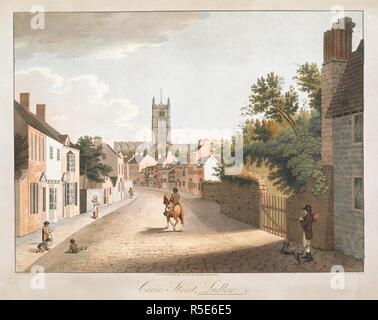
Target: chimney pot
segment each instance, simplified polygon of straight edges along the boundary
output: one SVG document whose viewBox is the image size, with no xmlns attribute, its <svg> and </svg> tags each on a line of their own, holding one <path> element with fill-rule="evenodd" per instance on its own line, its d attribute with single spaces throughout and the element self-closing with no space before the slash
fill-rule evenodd
<svg viewBox="0 0 378 320">
<path fill-rule="evenodd" d="M 23 92 L 25 93 L 20 93 L 20 104 L 26 111 L 30 111 L 29 104 L 30 106 L 30 93 Z"/>
<path fill-rule="evenodd" d="M 36 107 L 36 115 L 39 120 L 46 121 L 45 119 L 46 111 L 46 105 L 44 104 L 37 104 Z"/>
<path fill-rule="evenodd" d="M 324 33 L 324 41 L 323 62 L 324 64 L 332 60 L 342 60 L 347 61 L 351 57 L 352 51 L 352 34 L 355 24 L 350 17 L 345 17 L 332 24 L 332 28 Z"/>
</svg>

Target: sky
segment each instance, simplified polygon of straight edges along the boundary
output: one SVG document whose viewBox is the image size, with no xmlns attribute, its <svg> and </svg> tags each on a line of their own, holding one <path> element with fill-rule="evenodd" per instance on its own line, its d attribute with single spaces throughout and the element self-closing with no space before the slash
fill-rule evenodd
<svg viewBox="0 0 378 320">
<path fill-rule="evenodd" d="M 112 146 L 113 141 L 151 141 L 151 107 L 153 95 L 159 103 L 162 88 L 163 104 L 170 96 L 172 137 L 172 143 L 194 143 L 200 138 L 215 138 L 230 136 L 241 124 L 240 108 L 247 104 L 251 85 L 260 77 L 272 71 L 283 77 L 286 86 L 294 84 L 292 79 L 298 66 L 305 62 L 315 62 L 321 67 L 323 52 L 323 34 L 337 18 L 336 13 L 325 12 L 154 12 L 70 13 L 44 13 L 44 29 L 33 29 L 30 22 L 36 14 L 16 13 L 14 17 L 15 77 L 15 99 L 19 100 L 19 92 L 30 92 L 31 109 L 34 113 L 36 104 L 45 102 L 47 121 L 63 134 L 69 134 L 73 141 L 84 135 L 99 135 Z M 353 51 L 363 37 L 362 12 L 345 12 L 356 24 L 353 34 Z"/>
</svg>

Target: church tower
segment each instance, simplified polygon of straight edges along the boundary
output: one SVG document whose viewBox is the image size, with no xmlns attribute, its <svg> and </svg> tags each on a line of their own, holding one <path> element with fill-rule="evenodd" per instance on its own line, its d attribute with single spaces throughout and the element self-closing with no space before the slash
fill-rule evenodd
<svg viewBox="0 0 378 320">
<path fill-rule="evenodd" d="M 170 97 L 167 101 L 167 105 L 162 103 L 162 91 L 160 97 L 160 103 L 158 104 L 155 103 L 155 97 L 153 97 L 152 104 L 152 140 L 153 146 L 155 153 L 155 159 L 158 161 L 162 161 L 166 158 L 168 149 L 171 144 L 171 138 L 170 107 Z"/>
</svg>

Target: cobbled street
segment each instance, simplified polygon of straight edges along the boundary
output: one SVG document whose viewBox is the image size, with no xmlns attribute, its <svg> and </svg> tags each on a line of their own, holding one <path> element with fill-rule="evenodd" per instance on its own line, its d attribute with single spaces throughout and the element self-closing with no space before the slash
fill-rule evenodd
<svg viewBox="0 0 378 320">
<path fill-rule="evenodd" d="M 217 204 L 197 198 L 190 199 L 181 198 L 185 211 L 185 228 L 183 232 L 173 232 L 172 227 L 165 229 L 166 221 L 163 215 L 162 192 L 150 190 L 138 190 L 138 198 L 132 203 L 117 210 L 81 229 L 39 259 L 33 264 L 43 266 L 46 272 L 145 272 L 168 273 L 198 272 L 213 273 L 246 272 L 329 272 L 333 265 L 342 265 L 346 271 L 364 271 L 362 262 L 335 252 L 313 250 L 314 261 L 298 265 L 293 256 L 280 255 L 283 239 L 221 215 Z M 87 250 L 74 254 L 64 253 L 68 248 L 70 238 L 74 238 L 78 244 L 88 246 Z M 293 244 L 300 250 L 300 244 Z"/>
</svg>

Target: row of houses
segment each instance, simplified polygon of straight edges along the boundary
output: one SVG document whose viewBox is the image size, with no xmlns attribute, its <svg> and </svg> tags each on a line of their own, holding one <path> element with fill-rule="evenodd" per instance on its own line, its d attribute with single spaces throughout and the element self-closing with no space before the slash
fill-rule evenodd
<svg viewBox="0 0 378 320">
<path fill-rule="evenodd" d="M 19 137 L 16 143 L 23 144 L 21 152 L 25 152 L 25 158 L 15 170 L 15 214 L 16 236 L 20 237 L 35 231 L 42 226 L 44 221 L 56 222 L 61 219 L 69 218 L 92 209 L 91 200 L 95 194 L 100 205 L 107 205 L 125 198 L 127 188 L 132 185 L 124 180 L 124 172 L 123 157 L 116 153 L 108 144 L 102 143 L 101 138 L 94 138 L 96 147 L 102 145 L 103 155 L 102 162 L 111 166 L 112 170 L 102 183 L 97 184 L 87 183 L 86 178 L 80 175 L 80 152 L 71 141 L 68 134 L 62 134 L 46 122 L 46 104 L 37 104 L 35 115 L 30 109 L 30 93 L 21 93 L 19 101 L 14 101 L 14 123 L 15 137 Z M 15 154 L 16 158 L 21 155 Z"/>
<path fill-rule="evenodd" d="M 202 190 L 201 186 L 204 181 L 219 181 L 219 177 L 216 174 L 216 168 L 219 162 L 206 143 L 192 153 L 188 153 L 186 159 L 178 158 L 169 153 L 165 160 L 160 162 L 155 160 L 152 156 L 147 154 L 143 156 L 134 155 L 125 159 L 125 178 L 133 181 L 133 184 L 138 187 L 149 187 L 167 189 L 171 189 L 176 186 L 180 191 L 192 193 L 196 195 L 202 195 Z"/>
</svg>

